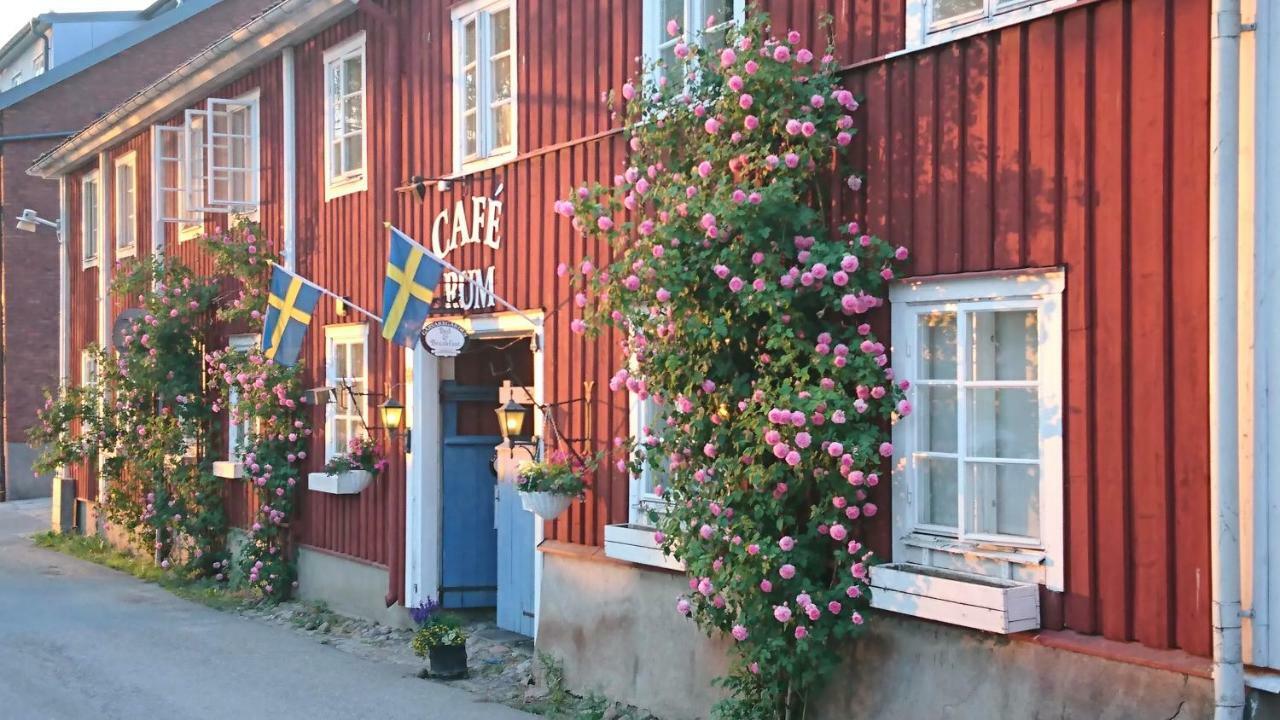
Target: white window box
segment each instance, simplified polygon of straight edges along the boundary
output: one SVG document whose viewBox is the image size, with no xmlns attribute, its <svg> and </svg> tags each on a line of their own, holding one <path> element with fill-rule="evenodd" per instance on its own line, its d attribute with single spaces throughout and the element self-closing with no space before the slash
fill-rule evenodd
<svg viewBox="0 0 1280 720">
<path fill-rule="evenodd" d="M 906 563 L 875 566 L 871 568 L 872 607 L 931 620 L 1003 634 L 1039 629 L 1039 589 L 1038 585 L 962 573 Z"/>
<path fill-rule="evenodd" d="M 665 554 L 654 538 L 655 528 L 633 524 L 605 525 L 605 553 L 607 557 L 634 563 L 648 565 L 678 571 L 684 571 L 684 564 L 675 558 Z"/>
<path fill-rule="evenodd" d="M 310 491 L 339 495 L 359 494 L 372 482 L 372 472 L 365 470 L 352 470 L 334 475 L 323 473 L 309 473 L 308 478 L 308 487 Z"/>
<path fill-rule="evenodd" d="M 228 479 L 242 479 L 244 476 L 244 468 L 243 463 L 235 461 L 215 461 L 213 464 L 213 474 L 217 477 Z"/>
</svg>

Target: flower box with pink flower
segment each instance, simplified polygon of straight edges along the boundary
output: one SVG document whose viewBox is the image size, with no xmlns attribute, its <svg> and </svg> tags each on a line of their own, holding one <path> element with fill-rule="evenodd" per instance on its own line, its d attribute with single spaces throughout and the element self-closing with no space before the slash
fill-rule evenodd
<svg viewBox="0 0 1280 720">
<path fill-rule="evenodd" d="M 586 487 L 585 475 L 596 467 L 597 459 L 584 459 L 571 451 L 559 447 L 549 453 L 545 460 L 528 462 L 522 466 L 516 478 L 516 486 L 520 496 L 523 508 L 548 521 L 553 520 L 563 514 L 575 499 L 582 497 Z"/>
<path fill-rule="evenodd" d="M 389 463 L 377 454 L 375 441 L 366 437 L 352 438 L 348 445 L 348 452 L 336 454 L 326 463 L 321 472 L 308 474 L 308 490 L 330 494 L 358 494 L 371 484 L 374 475 L 383 470 Z"/>
</svg>

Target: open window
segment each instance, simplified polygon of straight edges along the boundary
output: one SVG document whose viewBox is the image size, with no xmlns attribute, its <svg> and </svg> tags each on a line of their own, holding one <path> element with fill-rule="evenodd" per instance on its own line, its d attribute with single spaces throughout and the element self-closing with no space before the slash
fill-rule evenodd
<svg viewBox="0 0 1280 720">
<path fill-rule="evenodd" d="M 914 49 L 953 41 L 960 38 L 1027 21 L 1052 12 L 1057 9 L 1075 4 L 1078 0 L 906 0 L 906 49 Z"/>
</svg>

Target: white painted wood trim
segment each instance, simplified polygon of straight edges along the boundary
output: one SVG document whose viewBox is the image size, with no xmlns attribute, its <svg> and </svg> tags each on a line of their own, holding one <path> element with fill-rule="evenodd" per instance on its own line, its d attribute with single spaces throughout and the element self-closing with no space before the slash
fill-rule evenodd
<svg viewBox="0 0 1280 720">
<path fill-rule="evenodd" d="M 244 479 L 244 467 L 242 462 L 230 461 L 214 461 L 212 471 L 214 476 L 226 479 Z"/>
<path fill-rule="evenodd" d="M 138 189 L 137 152 L 131 151 L 115 159 L 113 165 L 111 197 L 112 195 L 114 221 L 112 231 L 112 242 L 117 260 L 129 257 L 134 257 L 137 253 L 139 240 L 138 213 L 139 206 Z M 131 181 L 133 204 L 133 228 L 126 227 L 123 217 L 121 203 L 123 199 L 119 188 L 119 173 L 122 168 L 128 168 L 132 176 Z M 127 229 L 132 235 L 132 242 L 125 246 L 119 245 L 120 237 Z"/>
<path fill-rule="evenodd" d="M 290 46 L 282 50 L 282 126 L 283 140 L 282 153 L 283 175 L 282 181 L 283 191 L 282 221 L 283 249 L 283 263 L 285 268 L 292 272 L 296 270 L 297 220 L 297 137 L 296 64 L 294 47 Z"/>
<path fill-rule="evenodd" d="M 322 472 L 308 473 L 308 491 L 339 495 L 358 494 L 368 487 L 373 478 L 372 473 L 366 470 L 351 470 L 334 475 Z"/>
<path fill-rule="evenodd" d="M 323 55 L 324 71 L 324 152 L 325 202 L 330 201 L 343 196 L 367 190 L 370 171 L 370 159 L 368 151 L 369 101 L 367 36 L 362 31 L 326 50 Z M 329 66 L 334 62 L 342 60 L 358 51 L 361 59 L 361 110 L 364 123 L 361 132 L 361 154 L 363 167 L 360 173 L 337 177 L 332 176 L 333 126 L 333 99 L 328 85 L 330 78 Z"/>
<path fill-rule="evenodd" d="M 497 167 L 517 157 L 520 145 L 519 118 L 520 92 L 518 67 L 520 63 L 520 48 L 518 28 L 518 3 L 513 0 L 470 0 L 451 7 L 452 63 L 453 108 L 451 117 L 454 166 L 454 176 L 461 176 Z M 492 83 L 488 70 L 481 71 L 481 67 L 488 62 L 487 15 L 477 16 L 477 157 L 466 160 L 462 148 L 462 117 L 461 44 L 458 40 L 463 23 L 479 13 L 489 13 L 509 7 L 510 14 L 511 74 L 512 111 L 511 120 L 512 141 L 510 147 L 495 150 L 491 147 L 490 122 L 481 108 L 487 105 Z"/>
<path fill-rule="evenodd" d="M 906 0 L 906 52 L 914 51 L 952 42 L 959 39 L 1030 21 L 1076 3 L 1078 0 L 1030 0 L 1004 10 L 995 10 L 996 0 L 987 0 L 988 9 L 969 19 L 942 24 L 933 22 L 930 5 L 937 0 Z M 1013 4 L 1006 1 L 1006 6 Z"/>
<path fill-rule="evenodd" d="M 966 579 L 963 573 L 923 574 L 924 567 L 905 564 L 875 566 L 871 568 L 872 607 L 907 615 L 1003 634 L 1037 629 L 1039 625 L 1039 591 L 1036 585 L 975 576 Z"/>
<path fill-rule="evenodd" d="M 98 235 L 98 275 L 97 344 L 110 354 L 111 350 L 107 346 L 107 340 L 110 336 L 110 300 L 114 243 L 106 241 L 107 215 L 107 186 L 110 176 L 110 160 L 106 151 L 98 153 L 97 215 Z M 108 487 L 106 475 L 102 470 L 105 459 L 100 454 L 98 466 L 98 481 L 99 499 L 105 499 Z"/>
<path fill-rule="evenodd" d="M 605 526 L 605 555 L 609 557 L 629 562 L 680 571 L 684 570 L 684 564 L 675 558 L 664 553 L 654 538 L 655 528 L 634 524 L 614 524 Z"/>
</svg>

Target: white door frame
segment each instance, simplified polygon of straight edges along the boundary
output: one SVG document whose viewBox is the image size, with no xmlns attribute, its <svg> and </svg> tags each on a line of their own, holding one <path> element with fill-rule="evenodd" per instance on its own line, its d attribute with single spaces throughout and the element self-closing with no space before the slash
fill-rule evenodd
<svg viewBox="0 0 1280 720">
<path fill-rule="evenodd" d="M 414 607 L 428 598 L 438 599 L 442 580 L 441 556 L 442 532 L 442 446 L 439 440 L 442 429 L 442 410 L 439 393 L 442 371 L 440 359 L 426 352 L 419 342 L 412 351 L 413 380 L 408 392 L 412 394 L 411 411 L 411 446 L 406 471 L 406 516 L 405 599 L 407 607 Z M 507 312 L 448 319 L 461 325 L 473 340 L 530 337 L 533 351 L 534 394 L 537 404 L 544 404 L 544 313 L 530 310 L 521 315 Z M 539 613 L 542 559 L 535 549 L 543 537 L 543 522 L 535 522 L 534 555 L 535 629 Z M 534 433 L 541 438 L 543 431 L 541 413 L 534 413 Z"/>
</svg>

